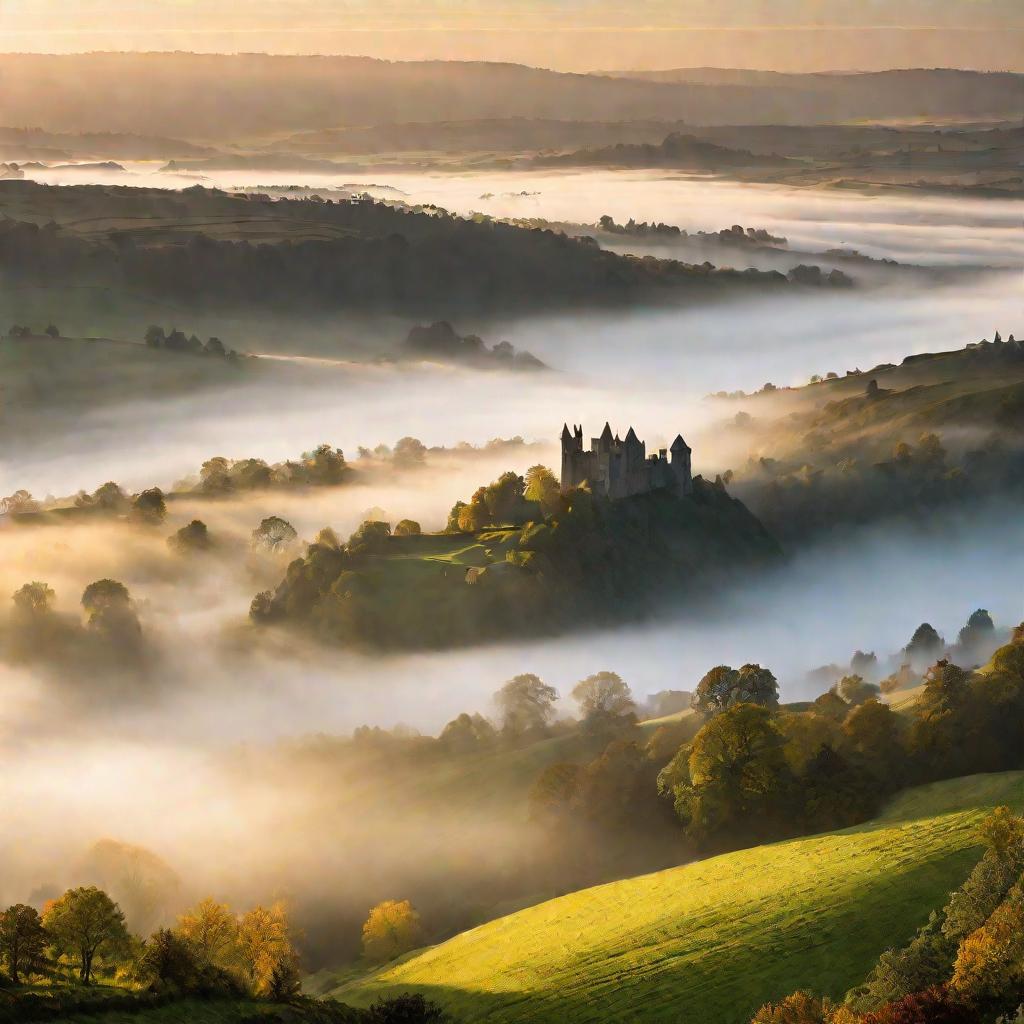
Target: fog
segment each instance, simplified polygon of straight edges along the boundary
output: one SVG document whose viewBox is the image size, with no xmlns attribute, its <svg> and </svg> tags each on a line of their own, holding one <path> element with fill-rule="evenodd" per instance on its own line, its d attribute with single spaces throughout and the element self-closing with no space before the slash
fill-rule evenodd
<svg viewBox="0 0 1024 1024">
<path fill-rule="evenodd" d="M 330 913 L 357 922 L 374 899 L 409 894 L 440 905 L 454 879 L 487 885 L 530 860 L 533 840 L 520 793 L 503 803 L 472 783 L 452 799 L 453 782 L 350 776 L 316 760 L 300 769 L 287 758 L 288 744 L 313 735 L 348 735 L 357 725 L 408 726 L 433 735 L 461 711 L 494 714 L 493 692 L 517 673 L 535 672 L 561 692 L 560 713 L 572 715 L 571 687 L 593 671 L 616 670 L 640 698 L 663 689 L 691 689 L 712 665 L 757 662 L 776 672 L 785 701 L 816 696 L 805 674 L 822 664 L 846 665 L 857 648 L 895 656 L 925 620 L 952 641 L 974 608 L 987 608 L 1001 628 L 1020 622 L 1024 524 L 1015 505 L 990 504 L 928 524 L 887 525 L 808 545 L 777 566 L 683 610 L 667 605 L 654 620 L 548 639 L 421 654 L 369 654 L 334 649 L 246 625 L 250 598 L 280 580 L 290 557 L 250 553 L 248 535 L 266 515 L 281 515 L 309 542 L 323 525 L 347 536 L 372 509 L 440 530 L 453 503 L 506 470 L 557 464 L 556 436 L 565 420 L 596 436 L 607 418 L 622 435 L 631 424 L 653 450 L 682 432 L 694 448 L 694 471 L 714 476 L 748 453 L 718 426 L 738 408 L 707 400 L 710 392 L 802 383 L 812 374 L 866 367 L 1021 329 L 1020 269 L 969 276 L 945 285 L 798 294 L 653 311 L 563 315 L 455 325 L 531 351 L 553 367 L 548 373 L 483 372 L 426 364 L 373 364 L 266 352 L 262 372 L 229 388 L 99 405 L 9 448 L 0 461 L 0 492 L 66 495 L 114 480 L 129 489 L 172 487 L 213 456 L 284 461 L 325 441 L 342 448 L 361 473 L 356 483 L 313 491 L 270 491 L 217 501 L 177 496 L 159 529 L 111 523 L 18 526 L 0 522 L 0 625 L 9 624 L 8 595 L 30 579 L 50 583 L 62 615 L 78 616 L 81 591 L 96 578 L 118 578 L 130 589 L 153 660 L 137 687 L 110 689 L 107 680 L 38 663 L 0 664 L 0 745 L 9 767 L 0 781 L 2 898 L 23 900 L 36 886 L 68 882 L 66 861 L 98 837 L 110 836 L 153 848 L 187 880 L 182 899 L 211 891 L 240 900 L 287 894 L 306 907 L 305 926 Z M 737 221 L 787 236 L 795 247 L 852 245 L 872 254 L 927 264 L 1022 264 L 1019 204 L 808 193 L 676 178 L 596 174 L 585 176 L 386 177 L 414 200 L 497 214 L 592 221 L 604 213 L 713 230 Z M 403 472 L 360 467 L 356 451 L 410 435 L 432 446 L 521 436 L 538 446 L 430 456 L 425 468 Z M 217 545 L 207 558 L 185 559 L 169 551 L 167 536 L 195 517 L 206 522 Z"/>
<path fill-rule="evenodd" d="M 894 191 L 890 193 L 735 182 L 727 179 L 673 172 L 632 171 L 417 173 L 381 169 L 361 175 L 349 170 L 333 175 L 272 171 L 209 171 L 200 175 L 166 174 L 155 164 L 127 163 L 127 172 L 109 172 L 99 168 L 77 171 L 26 168 L 26 176 L 43 182 L 76 184 L 88 181 L 111 184 L 182 188 L 197 184 L 225 188 L 300 184 L 323 189 L 342 187 L 393 200 L 396 188 L 403 202 L 433 204 L 462 215 L 477 212 L 501 218 L 542 218 L 550 221 L 593 224 L 605 213 L 621 224 L 629 220 L 664 222 L 690 231 L 716 231 L 737 223 L 786 237 L 793 249 L 819 251 L 835 247 L 852 247 L 870 256 L 929 266 L 968 264 L 1019 268 L 1024 262 L 1024 201 Z"/>
<path fill-rule="evenodd" d="M 756 390 L 768 381 L 780 386 L 804 384 L 810 376 L 901 361 L 907 354 L 955 349 L 1001 330 L 1005 337 L 1023 321 L 1018 275 L 1004 272 L 942 287 L 890 290 L 874 293 L 869 302 L 856 292 L 818 292 L 664 310 L 536 317 L 500 323 L 455 325 L 466 331 L 478 327 L 487 341 L 507 340 L 547 361 L 553 372 L 508 374 L 422 364 L 361 364 L 348 361 L 279 359 L 255 380 L 215 394 L 201 390 L 162 400 L 99 405 L 76 417 L 72 429 L 56 420 L 57 436 L 46 430 L 26 437 L 0 461 L 0 493 L 26 488 L 38 496 L 66 494 L 113 479 L 128 487 L 167 486 L 214 455 L 284 460 L 327 440 L 352 456 L 356 450 L 414 435 L 428 445 L 480 444 L 493 438 L 518 436 L 552 445 L 564 421 L 580 422 L 595 437 L 607 419 L 624 434 L 632 424 L 653 451 L 681 431 L 693 447 L 696 471 L 714 473 L 726 467 L 711 428 L 722 413 L 704 399 L 715 391 Z M 448 508 L 460 493 L 452 486 L 439 501 Z"/>
</svg>

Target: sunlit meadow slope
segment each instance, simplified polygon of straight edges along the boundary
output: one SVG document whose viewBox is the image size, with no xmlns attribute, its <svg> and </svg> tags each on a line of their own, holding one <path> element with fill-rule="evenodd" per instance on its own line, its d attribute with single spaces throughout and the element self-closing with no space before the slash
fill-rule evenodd
<svg viewBox="0 0 1024 1024">
<path fill-rule="evenodd" d="M 311 978 L 310 987 L 349 1003 L 367 1004 L 383 992 L 422 991 L 446 1006 L 460 1021 L 673 1022 L 746 1022 L 759 1005 L 809 983 L 837 998 L 864 978 L 881 951 L 904 941 L 965 877 L 978 854 L 974 828 L 987 807 L 1001 804 L 1024 805 L 1024 772 L 964 778 L 910 790 L 895 801 L 880 818 L 856 828 L 747 850 L 570 894 L 476 928 L 357 981 L 339 984 L 326 973 Z"/>
</svg>

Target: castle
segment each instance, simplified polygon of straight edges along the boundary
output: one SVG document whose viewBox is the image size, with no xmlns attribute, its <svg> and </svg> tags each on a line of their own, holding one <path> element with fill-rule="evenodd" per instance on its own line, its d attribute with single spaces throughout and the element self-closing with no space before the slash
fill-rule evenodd
<svg viewBox="0 0 1024 1024">
<path fill-rule="evenodd" d="M 647 456 L 645 442 L 641 442 L 631 426 L 624 441 L 613 435 L 607 422 L 600 437 L 591 439 L 590 451 L 584 451 L 582 426 L 575 426 L 572 431 L 565 424 L 561 436 L 562 463 L 561 470 L 561 487 L 564 492 L 586 483 L 594 493 L 614 500 L 659 489 L 670 489 L 684 494 L 692 492 L 691 450 L 681 436 L 677 436 L 671 447 L 671 462 L 668 457 L 670 450 L 662 449 L 655 455 Z"/>
</svg>

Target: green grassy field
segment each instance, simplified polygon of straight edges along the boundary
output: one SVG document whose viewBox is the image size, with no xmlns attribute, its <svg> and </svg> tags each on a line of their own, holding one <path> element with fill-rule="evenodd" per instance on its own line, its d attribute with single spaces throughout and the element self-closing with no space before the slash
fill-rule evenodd
<svg viewBox="0 0 1024 1024">
<path fill-rule="evenodd" d="M 965 877 L 978 855 L 974 829 L 986 808 L 1003 803 L 1024 807 L 1024 772 L 960 779 L 907 791 L 876 820 L 854 829 L 751 849 L 571 894 L 485 924 L 357 980 L 318 974 L 311 987 L 348 1003 L 366 1005 L 383 992 L 420 991 L 444 1004 L 460 1021 L 673 1022 L 745 1023 L 760 1004 L 803 986 L 839 997 L 863 979 L 883 949 L 903 942 Z"/>
</svg>

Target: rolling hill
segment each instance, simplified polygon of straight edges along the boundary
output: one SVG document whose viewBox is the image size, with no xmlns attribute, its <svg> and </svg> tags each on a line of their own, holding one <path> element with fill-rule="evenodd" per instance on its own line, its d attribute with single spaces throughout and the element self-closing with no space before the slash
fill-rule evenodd
<svg viewBox="0 0 1024 1024">
<path fill-rule="evenodd" d="M 308 316 L 346 311 L 451 320 L 454 315 L 538 308 L 607 307 L 640 302 L 673 302 L 749 289 L 770 290 L 789 286 L 782 274 L 688 266 L 674 261 L 645 260 L 605 251 L 588 241 L 493 221 L 459 218 L 441 212 L 369 202 L 321 202 L 238 195 L 196 186 L 180 192 L 148 188 L 40 185 L 29 181 L 0 182 L 0 285 L 6 278 L 16 290 L 56 285 L 142 294 L 158 302 L 185 305 L 191 309 L 252 310 L 258 307 Z"/>
<path fill-rule="evenodd" d="M 746 1022 L 759 1005 L 809 983 L 837 998 L 862 980 L 882 950 L 905 941 L 966 875 L 978 854 L 973 828 L 986 809 L 1002 803 L 1024 807 L 1024 772 L 962 778 L 906 791 L 879 818 L 856 828 L 742 851 L 570 894 L 491 922 L 355 980 L 322 972 L 308 980 L 309 991 L 364 1006 L 382 993 L 421 991 L 444 1005 L 462 1022 L 546 1021 L 585 1022 Z"/>
<path fill-rule="evenodd" d="M 72 55 L 0 54 L 0 125 L 38 125 L 49 131 L 144 133 L 188 139 L 245 140 L 274 134 L 401 122 L 517 117 L 599 121 L 645 119 L 684 120 L 692 124 L 809 124 L 861 119 L 1017 118 L 1021 107 L 1024 76 L 941 70 L 910 70 L 868 75 L 780 75 L 767 79 L 755 72 L 665 72 L 642 78 L 560 73 L 508 63 L 423 61 L 395 62 L 356 57 L 273 56 L 257 54 L 93 53 Z"/>
</svg>

